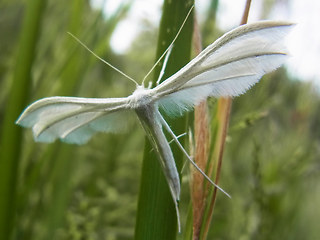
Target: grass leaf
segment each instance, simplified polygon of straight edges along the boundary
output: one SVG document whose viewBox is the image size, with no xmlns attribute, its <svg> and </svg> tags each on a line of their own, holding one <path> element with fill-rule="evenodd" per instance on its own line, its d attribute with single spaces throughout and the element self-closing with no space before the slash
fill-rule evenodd
<svg viewBox="0 0 320 240">
<path fill-rule="evenodd" d="M 32 67 L 36 54 L 35 55 L 37 41 L 39 36 L 38 34 L 40 27 L 42 15 L 46 1 L 42 0 L 35 0 L 26 2 L 25 18 L 20 37 L 19 45 L 14 72 L 13 82 L 11 88 L 2 128 L 0 159 L 0 239 L 10 239 L 14 225 L 15 210 L 17 178 L 20 161 L 20 152 L 22 140 L 22 129 L 15 125 L 15 121 L 25 106 L 29 96 L 29 92 L 31 84 L 31 73 Z"/>
<path fill-rule="evenodd" d="M 143 239 L 164 240 L 176 239 L 177 225 L 176 214 L 173 201 L 166 181 L 156 155 L 154 151 L 151 151 L 151 147 L 148 141 L 146 140 L 142 170 L 141 182 L 139 195 L 138 210 L 136 221 L 135 235 L 135 239 L 139 240 Z M 167 0 L 164 4 L 159 34 L 156 60 L 160 57 L 172 41 L 186 16 L 192 5 L 192 1 L 171 1 Z M 166 68 L 164 79 L 173 74 L 187 63 L 190 59 L 190 55 L 193 20 L 192 14 L 187 21 L 180 35 L 175 43 Z M 168 122 L 177 136 L 185 131 L 185 119 L 181 119 Z M 171 147 L 173 151 L 178 169 L 180 169 L 182 158 L 182 154 L 173 143 Z M 153 85 L 157 80 L 161 67 L 159 63 L 155 71 Z"/>
</svg>

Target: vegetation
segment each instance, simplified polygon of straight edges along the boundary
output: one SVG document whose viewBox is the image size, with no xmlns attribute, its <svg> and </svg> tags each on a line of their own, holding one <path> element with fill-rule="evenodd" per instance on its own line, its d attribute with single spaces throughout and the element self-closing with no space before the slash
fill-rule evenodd
<svg viewBox="0 0 320 240">
<path fill-rule="evenodd" d="M 30 130 L 24 130 L 13 124 L 25 106 L 37 99 L 55 95 L 64 95 L 90 97 L 114 97 L 125 96 L 132 92 L 134 85 L 93 57 L 66 33 L 73 33 L 89 46 L 96 53 L 136 79 L 142 79 L 163 49 L 155 49 L 157 32 L 150 23 L 144 22 L 149 29 L 139 35 L 125 56 L 115 54 L 108 43 L 120 20 L 124 18 L 130 9 L 130 4 L 120 6 L 114 14 L 106 16 L 99 10 L 93 10 L 87 1 L 41 1 L 1 0 L 0 5 L 0 28 L 1 32 L 0 61 L 0 239 L 50 239 L 107 239 L 148 239 L 154 227 L 161 231 L 162 224 L 172 224 L 171 229 L 164 225 L 172 239 L 190 239 L 192 228 L 192 219 L 189 189 L 191 170 L 183 169 L 181 211 L 182 219 L 182 234 L 176 235 L 175 212 L 170 220 L 143 210 L 144 204 L 151 201 L 139 187 L 148 182 L 154 184 L 158 180 L 141 172 L 143 153 L 151 153 L 147 147 L 144 151 L 144 134 L 134 119 L 128 123 L 129 132 L 122 134 L 98 134 L 85 146 L 66 145 L 59 142 L 52 144 L 34 143 Z M 207 239 L 306 239 L 310 240 L 317 239 L 320 234 L 318 226 L 320 211 L 316 204 L 320 201 L 320 127 L 320 96 L 314 85 L 291 78 L 283 68 L 266 76 L 246 94 L 234 100 L 219 184 L 233 196 L 231 200 L 218 193 Z M 211 41 L 218 35 L 218 28 L 214 33 L 209 31 L 212 19 L 208 18 L 203 27 L 205 44 Z M 211 114 L 209 119 L 213 130 L 216 119 L 217 100 L 209 99 L 208 104 Z M 158 212 L 167 211 L 171 204 L 169 195 L 165 204 L 155 204 Z M 173 24 L 179 25 L 187 11 L 187 6 Z M 138 235 L 139 224 L 146 230 Z M 171 66 L 167 72 L 174 71 L 179 66 Z M 151 164 L 157 165 L 157 159 L 149 159 Z M 189 52 L 179 64 L 187 60 Z M 163 183 L 161 191 L 167 191 Z M 192 29 L 187 25 L 186 32 Z"/>
</svg>

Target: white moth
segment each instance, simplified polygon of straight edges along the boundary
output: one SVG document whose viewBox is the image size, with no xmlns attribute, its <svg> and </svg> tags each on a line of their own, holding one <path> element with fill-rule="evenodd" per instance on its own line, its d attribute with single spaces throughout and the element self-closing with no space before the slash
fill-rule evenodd
<svg viewBox="0 0 320 240">
<path fill-rule="evenodd" d="M 96 131 L 112 132 L 120 128 L 126 120 L 126 114 L 136 114 L 152 144 L 157 154 L 168 183 L 176 208 L 179 227 L 180 232 L 180 224 L 178 208 L 178 204 L 180 193 L 180 182 L 173 155 L 168 142 L 163 132 L 163 128 L 169 133 L 193 165 L 214 185 L 224 192 L 221 188 L 215 185 L 197 166 L 182 146 L 159 111 L 159 107 L 170 116 L 178 116 L 191 109 L 203 100 L 210 96 L 219 97 L 234 97 L 244 93 L 252 86 L 265 74 L 278 68 L 284 61 L 286 57 L 286 49 L 284 45 L 284 39 L 293 24 L 285 22 L 263 21 L 241 26 L 225 34 L 210 45 L 179 71 L 153 88 L 144 86 L 144 80 L 136 89 L 130 96 L 121 98 L 89 98 L 67 97 L 50 97 L 41 99 L 33 103 L 25 109 L 16 122 L 20 126 L 32 128 L 35 141 L 42 142 L 52 142 L 59 138 L 65 143 L 83 144 L 87 142 Z"/>
</svg>

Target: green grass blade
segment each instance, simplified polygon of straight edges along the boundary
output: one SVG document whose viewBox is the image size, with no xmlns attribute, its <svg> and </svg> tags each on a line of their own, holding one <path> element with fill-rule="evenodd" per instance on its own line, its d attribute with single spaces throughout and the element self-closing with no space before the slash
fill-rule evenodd
<svg viewBox="0 0 320 240">
<path fill-rule="evenodd" d="M 53 168 L 50 174 L 50 180 L 52 188 L 50 194 L 52 196 L 48 205 L 54 205 L 54 208 L 51 207 L 44 209 L 45 215 L 44 225 L 46 230 L 43 239 L 47 240 L 54 239 L 58 228 L 64 225 L 66 219 L 65 214 L 66 213 L 70 197 L 72 193 L 72 178 L 76 168 L 74 164 L 76 161 L 73 159 L 75 146 L 69 145 L 59 142 L 49 145 L 47 151 L 52 151 L 52 149 L 57 147 L 56 155 L 52 155 L 47 159 L 43 159 L 43 161 L 49 161 L 53 163 Z M 78 89 L 77 85 L 81 78 L 83 60 L 82 62 L 80 51 L 74 51 L 66 63 L 65 67 L 61 73 L 60 78 L 61 85 L 58 91 L 60 95 L 73 96 Z M 67 7 L 69 7 L 70 17 L 68 23 L 68 30 L 73 33 L 77 34 L 82 31 L 80 22 L 81 23 L 86 13 L 85 8 L 87 7 L 87 3 L 75 0 L 74 1 L 70 1 Z M 71 46 L 76 45 L 72 38 L 67 38 L 65 44 L 65 49 L 73 48 Z"/>
<path fill-rule="evenodd" d="M 140 188 L 135 231 L 135 239 L 139 240 L 144 239 L 164 239 L 168 240 L 172 239 L 176 239 L 177 225 L 176 214 L 173 201 L 169 191 L 169 189 L 154 151 L 151 152 L 151 147 L 148 141 L 145 147 Z M 160 25 L 156 60 L 162 55 L 175 36 L 192 5 L 192 1 L 165 1 L 163 9 L 163 13 Z M 176 42 L 173 49 L 168 62 L 164 79 L 173 74 L 187 63 L 190 59 L 191 40 L 193 27 L 193 18 L 191 14 L 188 20 Z M 173 130 L 177 135 L 185 131 L 185 119 L 179 119 L 169 123 Z M 180 169 L 181 162 L 183 157 L 181 151 L 173 144 L 171 147 L 173 151 L 178 169 Z M 157 79 L 160 71 L 161 66 L 157 66 L 154 77 L 154 84 Z"/>
<path fill-rule="evenodd" d="M 17 174 L 19 166 L 19 163 L 22 129 L 15 125 L 15 121 L 25 106 L 28 98 L 28 93 L 30 88 L 32 63 L 33 64 L 35 57 L 35 50 L 43 11 L 46 1 L 42 0 L 35 0 L 26 2 L 25 20 L 23 25 L 19 43 L 19 49 L 15 66 L 13 81 L 11 89 L 11 93 L 8 101 L 2 128 L 0 159 L 0 239 L 10 239 L 14 225 L 16 188 Z"/>
</svg>

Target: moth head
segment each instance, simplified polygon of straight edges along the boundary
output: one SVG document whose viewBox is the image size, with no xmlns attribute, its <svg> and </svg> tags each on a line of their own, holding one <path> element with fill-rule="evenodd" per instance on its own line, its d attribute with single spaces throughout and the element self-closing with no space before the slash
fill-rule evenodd
<svg viewBox="0 0 320 240">
<path fill-rule="evenodd" d="M 142 107 L 151 103 L 152 99 L 152 89 L 146 88 L 143 86 L 141 86 L 139 85 L 130 97 L 130 106 L 133 108 L 137 108 Z"/>
</svg>

